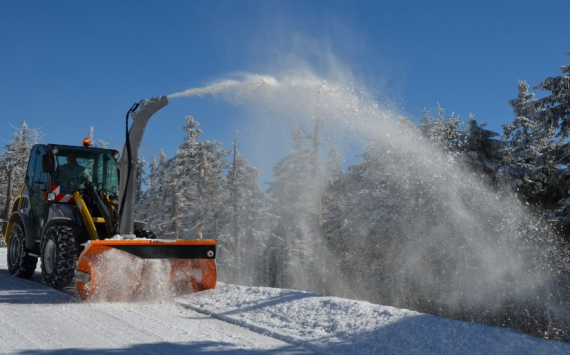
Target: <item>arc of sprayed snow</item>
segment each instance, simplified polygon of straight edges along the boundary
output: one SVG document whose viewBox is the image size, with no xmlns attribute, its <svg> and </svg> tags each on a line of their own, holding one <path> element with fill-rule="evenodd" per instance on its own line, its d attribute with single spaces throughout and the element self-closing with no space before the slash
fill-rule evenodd
<svg viewBox="0 0 570 355">
<path fill-rule="evenodd" d="M 214 95 L 234 89 L 244 84 L 277 86 L 280 83 L 274 77 L 262 75 L 252 75 L 250 74 L 245 76 L 244 80 L 239 81 L 235 80 L 226 80 L 200 88 L 193 88 L 173 94 L 167 95 L 168 99 L 191 96 L 195 96 Z"/>
<path fill-rule="evenodd" d="M 193 88 L 185 90 L 180 92 L 167 95 L 168 99 L 191 96 L 201 96 L 209 94 L 213 95 L 225 90 L 235 87 L 240 84 L 238 81 L 232 80 L 225 80 L 225 81 L 200 88 Z"/>
</svg>

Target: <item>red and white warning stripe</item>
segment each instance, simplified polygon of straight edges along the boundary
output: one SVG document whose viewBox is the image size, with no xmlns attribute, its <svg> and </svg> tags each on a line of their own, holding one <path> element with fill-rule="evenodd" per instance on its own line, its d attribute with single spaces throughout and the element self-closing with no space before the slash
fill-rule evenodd
<svg viewBox="0 0 570 355">
<path fill-rule="evenodd" d="M 75 201 L 72 194 L 68 194 L 60 193 L 61 189 L 59 185 L 52 185 L 50 191 L 50 192 L 55 194 L 55 197 L 54 201 L 56 202 L 65 203 L 75 203 Z"/>
</svg>

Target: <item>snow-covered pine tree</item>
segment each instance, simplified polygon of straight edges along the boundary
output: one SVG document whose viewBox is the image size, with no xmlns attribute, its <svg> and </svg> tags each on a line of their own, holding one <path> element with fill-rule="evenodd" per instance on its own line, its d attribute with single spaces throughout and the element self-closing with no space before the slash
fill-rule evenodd
<svg viewBox="0 0 570 355">
<path fill-rule="evenodd" d="M 192 239 L 215 238 L 217 231 L 216 222 L 214 216 L 220 205 L 224 179 L 222 175 L 226 168 L 227 162 L 224 158 L 229 153 L 222 149 L 220 143 L 206 141 L 202 142 L 198 141 L 202 134 L 201 130 L 197 128 L 200 124 L 191 116 L 187 116 L 183 128 L 187 133 L 174 158 L 169 161 L 169 176 L 170 196 L 171 200 L 165 203 L 170 206 L 171 219 L 173 227 L 174 237 L 184 239 Z"/>
<path fill-rule="evenodd" d="M 570 230 L 570 192 L 570 172 L 568 168 L 570 164 L 570 143 L 566 142 L 570 134 L 570 65 L 564 65 L 560 67 L 561 75 L 553 77 L 548 77 L 533 88 L 539 90 L 548 91 L 547 95 L 533 101 L 536 108 L 535 119 L 539 124 L 540 131 L 549 132 L 554 130 L 559 141 L 548 149 L 538 160 L 542 162 L 552 161 L 554 169 L 551 174 L 542 200 L 557 203 L 553 208 L 553 214 L 562 221 L 567 230 Z"/>
<path fill-rule="evenodd" d="M 168 182 L 170 193 L 170 200 L 165 203 L 171 207 L 171 218 L 175 238 L 194 239 L 193 235 L 196 207 L 198 198 L 197 185 L 200 164 L 199 159 L 199 144 L 198 139 L 202 136 L 202 131 L 198 129 L 199 123 L 191 116 L 185 116 L 185 125 L 181 128 L 187 132 L 182 143 L 178 148 L 175 157 L 169 162 L 170 168 L 170 178 Z"/>
<path fill-rule="evenodd" d="M 148 172 L 146 172 L 145 187 L 141 193 L 140 198 L 135 210 L 135 218 L 138 220 L 143 221 L 147 223 L 146 228 L 152 230 L 151 224 L 150 226 L 149 221 L 149 216 L 151 205 L 149 190 L 153 187 L 154 179 L 156 178 L 155 171 L 156 173 L 157 164 L 156 157 L 153 158 L 148 166 Z"/>
<path fill-rule="evenodd" d="M 464 142 L 460 159 L 463 163 L 468 165 L 471 170 L 486 180 L 490 182 L 493 186 L 496 185 L 496 177 L 499 170 L 504 163 L 504 154 L 507 143 L 501 140 L 493 139 L 501 134 L 485 129 L 486 123 L 478 124 L 471 112 L 469 115 L 468 130 Z"/>
<path fill-rule="evenodd" d="M 557 150 L 563 142 L 555 138 L 556 130 L 552 127 L 545 126 L 538 118 L 536 101 L 533 93 L 529 93 L 529 85 L 524 81 L 519 81 L 517 98 L 509 101 L 515 116 L 512 124 L 503 124 L 503 138 L 508 143 L 507 152 L 505 156 L 505 164 L 500 170 L 498 174 L 499 179 L 509 184 L 522 200 L 536 204 L 545 204 L 545 193 L 552 173 L 556 168 L 555 158 L 549 152 Z"/>
<path fill-rule="evenodd" d="M 323 178 L 325 185 L 327 185 L 342 178 L 343 174 L 342 159 L 339 151 L 336 147 L 332 147 L 329 151 L 328 156 L 328 160 L 326 163 L 326 167 L 324 171 Z"/>
<path fill-rule="evenodd" d="M 234 136 L 233 153 L 232 161 L 226 179 L 227 184 L 223 195 L 224 201 L 221 205 L 217 215 L 219 231 L 219 256 L 218 261 L 225 279 L 236 283 L 250 285 L 257 282 L 260 262 L 260 257 L 265 249 L 270 217 L 267 210 L 268 200 L 264 193 L 260 191 L 257 181 L 261 172 L 256 168 L 249 165 L 243 155 L 239 153 L 237 145 L 237 131 Z"/>
<path fill-rule="evenodd" d="M 95 127 L 91 126 L 88 133 L 87 137 L 89 140 L 91 146 L 94 146 L 94 128 Z"/>
<path fill-rule="evenodd" d="M 225 158 L 228 156 L 229 152 L 223 148 L 219 142 L 211 142 L 207 140 L 199 143 L 199 159 L 197 187 L 197 202 L 194 214 L 195 218 L 198 218 L 194 225 L 193 236 L 197 239 L 217 239 L 219 233 L 216 213 L 220 210 L 224 200 L 224 193 L 226 185 L 226 177 L 224 174 L 228 167 L 228 162 Z"/>
<path fill-rule="evenodd" d="M 432 116 L 427 108 L 423 111 L 424 117 L 421 121 L 418 129 L 422 136 L 439 147 L 445 149 L 454 160 L 460 155 L 464 148 L 466 135 L 466 124 L 458 119 L 453 113 L 449 116 L 445 116 L 445 111 L 438 102 L 437 114 L 437 118 Z"/>
<path fill-rule="evenodd" d="M 389 251 L 397 242 L 401 234 L 400 217 L 403 213 L 401 199 L 406 198 L 395 185 L 397 178 L 393 176 L 394 167 L 405 161 L 405 157 L 396 157 L 390 149 L 379 141 L 373 141 L 368 144 L 365 152 L 360 154 L 362 161 L 348 166 L 347 172 L 327 185 L 324 196 L 326 238 L 334 254 L 341 274 L 338 276 L 339 284 L 335 291 L 339 296 L 352 297 L 356 295 L 375 302 L 387 300 L 387 296 L 390 292 L 386 267 L 390 259 Z"/>
<path fill-rule="evenodd" d="M 137 218 L 147 223 L 147 228 L 155 233 L 158 238 L 173 239 L 175 234 L 171 217 L 171 193 L 170 182 L 171 178 L 170 174 L 169 161 L 164 151 L 161 150 L 158 160 L 154 157 L 149 167 L 148 180 L 148 185 L 142 196 L 140 203 L 136 210 L 137 214 Z"/>
<path fill-rule="evenodd" d="M 537 119 L 541 124 L 541 129 L 547 131 L 553 127 L 556 131 L 556 135 L 563 139 L 570 137 L 570 65 L 564 65 L 560 67 L 562 74 L 554 77 L 549 77 L 534 87 L 534 89 L 548 91 L 549 94 L 534 101 L 536 105 L 537 109 L 536 113 Z M 570 55 L 570 51 L 566 54 Z"/>
<path fill-rule="evenodd" d="M 138 163 L 137 168 L 136 190 L 135 203 L 137 205 L 141 202 L 143 193 L 143 186 L 149 185 L 148 184 L 148 179 L 149 179 L 147 171 L 144 168 L 147 164 L 143 157 Z"/>
<path fill-rule="evenodd" d="M 321 293 L 326 292 L 326 285 L 322 274 L 323 268 L 318 262 L 319 258 L 316 253 L 323 251 L 321 227 L 322 221 L 321 184 L 320 162 L 316 150 L 318 146 L 317 126 L 313 135 L 307 135 L 299 127 L 294 131 L 293 138 L 295 143 L 293 151 L 278 162 L 273 168 L 274 176 L 274 181 L 270 183 L 267 191 L 274 201 L 274 213 L 278 218 L 278 224 L 271 235 L 266 256 L 268 263 L 277 263 L 274 265 L 267 265 L 268 274 L 265 279 L 272 285 L 279 285 L 279 287 L 294 287 Z M 304 145 L 304 141 L 309 137 L 310 143 L 308 149 Z M 278 274 L 270 274 L 272 269 Z"/>
<path fill-rule="evenodd" d="M 329 236 L 332 231 L 339 227 L 342 223 L 343 218 L 341 208 L 343 204 L 341 201 L 341 197 L 344 193 L 343 187 L 339 186 L 344 176 L 340 154 L 337 148 L 334 147 L 329 150 L 329 155 L 323 175 L 323 228 L 322 228 L 324 236 Z"/>
<path fill-rule="evenodd" d="M 336 147 L 332 147 L 329 151 L 328 160 L 323 171 L 323 193 L 322 197 L 323 211 L 323 224 L 322 229 L 323 235 L 327 240 L 332 232 L 341 226 L 343 222 L 341 197 L 344 195 L 344 187 L 340 186 L 340 183 L 343 179 L 344 175 L 340 153 Z"/>
<path fill-rule="evenodd" d="M 557 270 L 557 278 L 556 282 L 560 285 L 568 285 L 570 278 L 568 263 L 570 252 L 570 148 L 568 140 L 570 136 L 570 65 L 564 65 L 560 67 L 561 75 L 547 78 L 533 88 L 544 91 L 548 94 L 530 102 L 534 105 L 533 120 L 538 124 L 538 131 L 545 136 L 553 135 L 554 139 L 548 140 L 540 155 L 535 159 L 539 165 L 544 166 L 543 170 L 547 178 L 544 188 L 539 192 L 541 212 L 549 218 L 558 228 L 562 233 L 558 235 L 555 243 L 548 242 L 557 251 L 544 262 L 550 270 Z M 567 288 L 562 286 L 549 296 L 559 304 L 570 303 Z M 559 328 L 558 334 L 569 334 L 570 325 L 566 317 L 560 317 L 553 321 L 553 329 Z"/>
<path fill-rule="evenodd" d="M 0 175 L 2 175 L 3 183 L 1 186 L 0 196 L 2 197 L 3 207 L 0 218 L 7 219 L 10 211 L 13 199 L 18 192 L 17 189 L 23 182 L 31 147 L 38 142 L 41 136 L 41 131 L 38 129 L 30 129 L 25 121 L 24 121 L 14 134 L 9 142 L 5 147 L 5 152 L 0 154 Z"/>
</svg>

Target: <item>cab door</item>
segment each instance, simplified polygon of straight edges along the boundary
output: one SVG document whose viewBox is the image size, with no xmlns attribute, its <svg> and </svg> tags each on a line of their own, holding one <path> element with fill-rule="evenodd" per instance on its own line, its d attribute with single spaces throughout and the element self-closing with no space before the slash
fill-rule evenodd
<svg viewBox="0 0 570 355">
<path fill-rule="evenodd" d="M 42 157 L 48 152 L 44 146 L 35 146 L 31 152 L 26 179 L 29 190 L 31 207 L 31 216 L 36 227 L 40 229 L 43 228 L 45 222 L 46 208 L 46 202 L 45 197 L 47 192 L 47 180 L 48 174 L 42 171 Z"/>
</svg>

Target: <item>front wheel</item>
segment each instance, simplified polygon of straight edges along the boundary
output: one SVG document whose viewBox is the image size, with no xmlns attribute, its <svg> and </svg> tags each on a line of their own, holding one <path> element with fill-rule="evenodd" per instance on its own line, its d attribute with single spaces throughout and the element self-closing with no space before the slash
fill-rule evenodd
<svg viewBox="0 0 570 355">
<path fill-rule="evenodd" d="M 63 289 L 69 285 L 73 280 L 75 272 L 75 266 L 77 255 L 77 248 L 75 240 L 75 233 L 71 227 L 62 225 L 57 225 L 49 228 L 42 238 L 41 248 L 42 272 L 43 283 L 56 289 Z"/>
<path fill-rule="evenodd" d="M 8 244 L 7 257 L 8 269 L 11 276 L 22 278 L 29 278 L 34 274 L 38 260 L 38 258 L 28 254 L 26 250 L 26 240 L 24 230 L 22 224 L 16 224 L 11 232 Z"/>
</svg>

